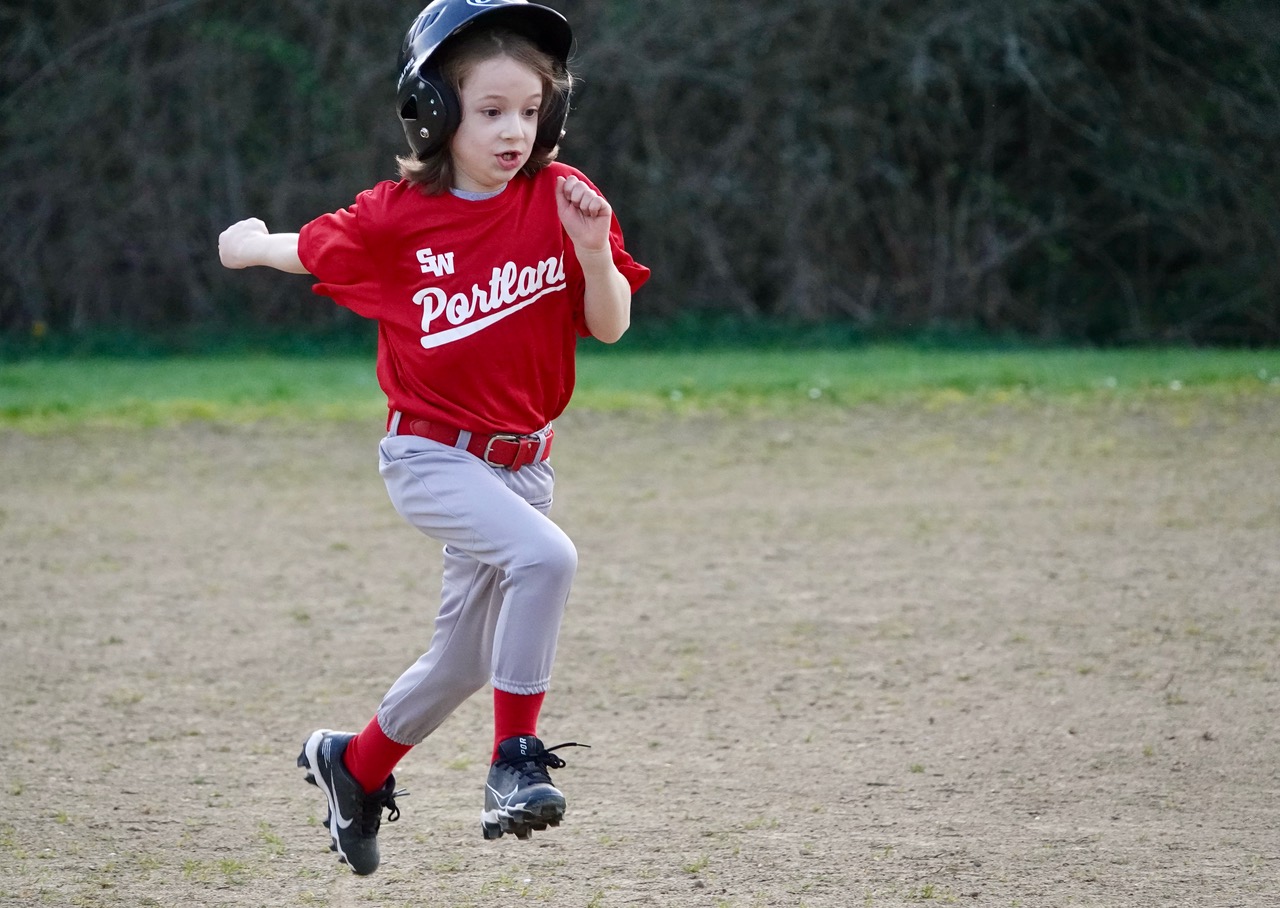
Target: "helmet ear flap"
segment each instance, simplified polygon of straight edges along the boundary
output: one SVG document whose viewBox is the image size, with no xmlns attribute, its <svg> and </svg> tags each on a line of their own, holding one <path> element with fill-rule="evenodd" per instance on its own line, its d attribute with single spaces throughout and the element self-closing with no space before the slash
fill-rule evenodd
<svg viewBox="0 0 1280 908">
<path fill-rule="evenodd" d="M 555 92 L 544 115 L 540 120 L 535 139 L 535 145 L 551 150 L 559 144 L 565 133 L 565 127 L 570 109 L 572 90 L 572 76 L 566 72 L 565 74 L 568 79 L 568 86 L 564 92 Z"/>
<path fill-rule="evenodd" d="M 415 156 L 421 160 L 437 152 L 458 127 L 460 120 L 459 102 L 453 90 L 436 70 L 425 68 L 401 88 L 399 116 L 407 140 Z"/>
</svg>

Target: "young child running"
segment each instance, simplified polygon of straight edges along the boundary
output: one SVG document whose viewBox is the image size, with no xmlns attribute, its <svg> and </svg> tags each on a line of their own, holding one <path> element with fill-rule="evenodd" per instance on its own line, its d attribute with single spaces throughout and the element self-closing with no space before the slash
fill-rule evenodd
<svg viewBox="0 0 1280 908">
<path fill-rule="evenodd" d="M 563 611 L 577 566 L 576 548 L 547 515 L 552 500 L 551 423 L 564 409 L 574 388 L 576 339 L 582 335 L 614 343 L 629 326 L 631 295 L 650 273 L 625 251 L 621 229 L 608 203 L 582 173 L 555 161 L 569 107 L 571 30 L 559 12 L 521 0 L 436 0 L 420 13 L 407 34 L 399 63 L 398 112 L 413 154 L 399 158 L 401 180 L 377 184 L 346 209 L 311 220 L 298 234 L 270 233 L 260 219 L 241 220 L 219 238 L 220 261 L 230 269 L 258 265 L 316 276 L 315 291 L 378 323 L 377 375 L 389 401 L 388 433 L 380 445 L 380 469 L 393 505 L 409 523 L 445 545 L 441 603 L 428 650 L 393 683 L 367 726 L 357 734 L 318 729 L 306 741 L 297 763 L 326 795 L 331 846 L 356 874 L 372 874 L 380 860 L 376 837 L 384 808 L 396 820 L 394 767 L 472 694 L 492 684 L 495 734 L 481 820 L 485 839 L 559 825 L 566 801 L 547 773 L 565 763 L 538 739 L 538 718 L 550 680 Z"/>
</svg>

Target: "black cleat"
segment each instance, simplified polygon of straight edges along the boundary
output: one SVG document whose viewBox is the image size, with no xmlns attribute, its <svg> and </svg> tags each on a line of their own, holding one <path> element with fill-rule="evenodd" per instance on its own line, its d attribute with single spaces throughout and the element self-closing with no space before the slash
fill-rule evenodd
<svg viewBox="0 0 1280 908">
<path fill-rule="evenodd" d="M 384 806 L 389 812 L 388 821 L 396 821 L 400 816 L 394 798 L 405 793 L 395 790 L 394 776 L 390 776 L 379 790 L 367 794 L 342 763 L 342 755 L 354 734 L 321 729 L 313 733 L 305 743 L 297 761 L 299 767 L 308 770 L 304 780 L 318 786 L 325 794 L 329 813 L 325 822 L 331 837 L 330 849 L 358 875 L 372 874 L 380 864 L 380 857 L 376 839 Z"/>
<path fill-rule="evenodd" d="M 521 839 L 528 839 L 532 832 L 559 825 L 566 809 L 565 796 L 552 784 L 547 769 L 565 767 L 565 761 L 551 752 L 563 747 L 586 746 L 570 742 L 546 749 L 538 737 L 520 736 L 506 739 L 499 744 L 497 760 L 491 765 L 486 784 L 485 807 L 481 817 L 484 839 L 496 839 L 509 832 Z"/>
</svg>

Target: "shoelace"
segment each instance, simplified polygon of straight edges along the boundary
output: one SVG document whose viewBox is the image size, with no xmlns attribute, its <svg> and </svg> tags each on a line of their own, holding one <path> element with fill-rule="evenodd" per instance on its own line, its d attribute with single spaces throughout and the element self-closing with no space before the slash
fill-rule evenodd
<svg viewBox="0 0 1280 908">
<path fill-rule="evenodd" d="M 559 749 L 569 747 L 582 747 L 590 749 L 590 745 L 582 744 L 575 742 L 566 742 L 549 748 L 545 748 L 539 753 L 531 755 L 517 763 L 513 763 L 521 773 L 530 777 L 532 781 L 550 783 L 550 778 L 547 770 L 563 768 L 567 765 L 563 758 L 551 752 Z"/>
<path fill-rule="evenodd" d="M 396 789 L 392 786 L 388 786 L 367 795 L 360 802 L 355 820 L 364 835 L 376 835 L 380 826 L 383 807 L 388 811 L 387 822 L 395 822 L 401 817 L 395 798 L 408 795 L 407 789 Z"/>
</svg>

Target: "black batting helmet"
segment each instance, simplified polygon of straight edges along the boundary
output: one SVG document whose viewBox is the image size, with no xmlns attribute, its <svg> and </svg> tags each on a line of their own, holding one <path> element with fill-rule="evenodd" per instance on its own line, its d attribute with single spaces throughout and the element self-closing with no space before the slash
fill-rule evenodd
<svg viewBox="0 0 1280 908">
<path fill-rule="evenodd" d="M 455 92 L 442 75 L 438 66 L 437 53 L 449 40 L 478 22 L 505 27 L 524 35 L 566 68 L 573 40 L 567 20 L 556 10 L 522 0 L 435 0 L 422 10 L 408 31 L 400 54 L 397 98 L 399 117 L 409 144 L 415 156 L 421 159 L 439 150 L 457 128 L 461 119 L 460 104 Z M 534 145 L 553 149 L 561 139 L 569 110 L 569 97 L 566 93 L 547 100 L 549 105 L 540 117 Z"/>
</svg>

